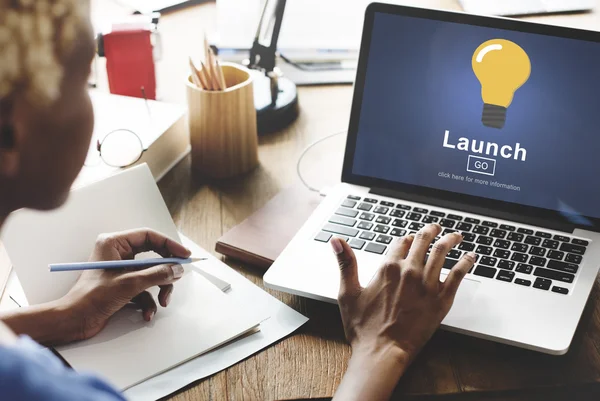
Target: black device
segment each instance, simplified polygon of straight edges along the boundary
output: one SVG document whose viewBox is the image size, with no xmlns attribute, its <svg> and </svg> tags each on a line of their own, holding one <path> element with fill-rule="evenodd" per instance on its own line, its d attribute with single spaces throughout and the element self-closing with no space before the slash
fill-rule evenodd
<svg viewBox="0 0 600 401">
<path fill-rule="evenodd" d="M 254 83 L 255 106 L 257 111 L 258 134 L 263 134 L 283 129 L 294 121 L 299 113 L 298 97 L 296 85 L 290 80 L 282 75 L 281 71 L 276 66 L 277 46 L 287 0 L 266 0 L 250 53 L 250 57 L 247 64 L 253 73 Z"/>
</svg>

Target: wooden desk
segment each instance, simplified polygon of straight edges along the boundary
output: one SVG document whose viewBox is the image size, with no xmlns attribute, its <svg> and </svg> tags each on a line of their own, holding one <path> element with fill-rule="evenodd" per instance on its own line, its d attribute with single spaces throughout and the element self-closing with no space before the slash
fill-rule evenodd
<svg viewBox="0 0 600 401">
<path fill-rule="evenodd" d="M 229 181 L 209 182 L 195 180 L 190 173 L 190 160 L 186 159 L 172 170 L 160 183 L 162 193 L 179 229 L 206 249 L 212 250 L 218 238 L 263 205 L 279 191 L 296 181 L 295 162 L 303 148 L 315 139 L 347 128 L 352 92 L 351 86 L 299 88 L 301 114 L 297 122 L 282 132 L 260 139 L 260 167 L 249 175 Z M 351 351 L 345 342 L 338 311 L 334 306 L 274 291 L 268 292 L 312 319 L 299 332 L 252 357 L 175 395 L 172 400 L 271 400 L 331 397 L 341 380 Z M 472 361 L 483 363 L 491 351 L 487 342 L 440 331 L 400 383 L 398 394 L 443 394 L 470 393 L 494 388 L 496 377 L 478 377 L 476 387 L 462 385 L 463 379 L 468 376 L 472 384 L 477 366 L 461 366 L 460 354 L 469 353 Z M 187 72 L 187 55 L 200 52 L 203 32 L 214 30 L 216 18 L 215 5 L 210 3 L 163 16 L 160 27 L 163 36 L 164 56 L 158 67 L 159 90 L 165 100 L 186 103 L 182 81 Z M 333 139 L 329 149 L 334 153 L 314 151 L 320 154 L 319 173 L 324 181 L 332 183 L 339 179 L 342 144 Z M 562 25 L 596 29 L 600 27 L 600 12 L 585 14 L 538 17 L 533 20 Z M 497 344 L 495 353 L 505 355 L 504 364 L 510 364 L 522 358 L 543 358 L 551 367 L 561 363 L 559 359 L 526 352 Z M 406 4 L 459 10 L 458 3 L 452 0 L 412 0 Z M 227 261 L 229 265 L 262 287 L 262 272 Z M 105 0 L 98 0 L 93 3 L 96 14 L 110 15 L 121 10 Z M 544 393 L 543 399 L 561 399 L 559 393 Z M 520 370 L 516 367 L 512 383 L 518 383 Z M 510 400 L 514 394 L 510 393 L 493 399 Z M 544 372 L 540 372 L 540 381 L 533 386 L 543 384 Z M 524 399 L 538 398 L 528 392 Z M 582 347 L 576 347 L 570 354 L 579 352 Z M 566 376 L 584 372 L 565 372 Z"/>
</svg>

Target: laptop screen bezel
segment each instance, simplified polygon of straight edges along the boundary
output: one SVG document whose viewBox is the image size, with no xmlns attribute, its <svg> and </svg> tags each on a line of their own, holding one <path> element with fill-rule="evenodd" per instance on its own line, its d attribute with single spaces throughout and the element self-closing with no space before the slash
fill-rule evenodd
<svg viewBox="0 0 600 401">
<path fill-rule="evenodd" d="M 366 11 L 352 104 L 342 174 L 342 182 L 382 190 L 414 195 L 420 199 L 426 198 L 429 203 L 443 205 L 449 203 L 461 205 L 461 209 L 468 211 L 473 208 L 497 211 L 500 215 L 523 216 L 526 220 L 545 221 L 568 227 L 578 227 L 596 231 L 600 230 L 600 219 L 589 216 L 567 216 L 555 210 L 545 209 L 476 196 L 359 175 L 352 172 L 356 147 L 365 80 L 367 71 L 372 32 L 376 13 L 381 13 L 485 27 L 588 41 L 600 43 L 600 32 L 596 32 L 541 24 L 503 18 L 472 15 L 456 12 L 417 8 L 378 3 L 371 3 Z"/>
</svg>

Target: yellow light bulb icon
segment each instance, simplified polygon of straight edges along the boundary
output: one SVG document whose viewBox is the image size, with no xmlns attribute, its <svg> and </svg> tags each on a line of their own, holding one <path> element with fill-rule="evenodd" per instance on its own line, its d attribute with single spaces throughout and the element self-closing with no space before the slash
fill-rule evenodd
<svg viewBox="0 0 600 401">
<path fill-rule="evenodd" d="M 482 121 L 485 126 L 499 129 L 504 127 L 508 108 L 512 102 L 515 92 L 529 80 L 531 72 L 531 62 L 526 52 L 518 45 L 513 42 L 502 39 L 493 39 L 481 44 L 474 53 L 472 60 L 472 68 L 482 87 L 482 98 L 484 102 Z"/>
</svg>

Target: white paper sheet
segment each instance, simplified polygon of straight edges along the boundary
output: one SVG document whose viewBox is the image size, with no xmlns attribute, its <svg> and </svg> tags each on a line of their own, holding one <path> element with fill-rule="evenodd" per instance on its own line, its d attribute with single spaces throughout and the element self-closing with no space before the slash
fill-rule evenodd
<svg viewBox="0 0 600 401">
<path fill-rule="evenodd" d="M 211 255 L 203 267 L 205 271 L 232 284 L 228 295 L 237 300 L 244 300 L 246 311 L 261 310 L 270 315 L 269 319 L 261 323 L 259 332 L 234 342 L 209 353 L 203 355 L 166 372 L 143 382 L 125 391 L 125 396 L 131 401 L 141 401 L 156 400 L 174 392 L 197 380 L 205 378 L 231 366 L 265 348 L 295 331 L 308 321 L 308 319 L 270 295 Z M 183 243 L 195 253 L 202 253 L 202 248 L 180 233 Z"/>
<path fill-rule="evenodd" d="M 144 321 L 140 311 L 132 306 L 124 308 L 112 317 L 107 328 L 91 339 L 57 348 L 65 360 L 77 371 L 90 371 L 102 377 L 119 389 L 124 390 L 234 339 L 254 328 L 262 321 L 270 316 L 261 310 L 248 311 L 242 309 L 244 303 L 225 294 L 202 276 L 190 270 L 177 284 L 172 296 L 171 304 L 166 308 L 160 307 L 152 321 L 148 322 Z M 151 292 L 156 298 L 158 290 L 152 288 Z"/>
<path fill-rule="evenodd" d="M 73 191 L 67 203 L 59 209 L 49 212 L 43 212 L 28 210 L 20 210 L 10 215 L 2 231 L 2 240 L 15 269 L 30 305 L 56 300 L 66 294 L 78 278 L 79 272 L 50 273 L 48 267 L 49 263 L 78 262 L 87 261 L 92 251 L 98 234 L 145 227 L 151 228 L 179 241 L 177 230 L 148 166 L 144 164 L 83 188 Z M 203 253 L 193 257 L 204 257 Z"/>
</svg>

